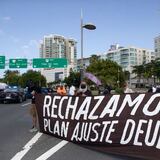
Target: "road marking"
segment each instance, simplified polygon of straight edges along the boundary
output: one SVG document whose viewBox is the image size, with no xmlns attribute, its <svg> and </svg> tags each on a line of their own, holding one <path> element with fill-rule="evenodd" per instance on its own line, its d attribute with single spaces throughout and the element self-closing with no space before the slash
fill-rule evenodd
<svg viewBox="0 0 160 160">
<path fill-rule="evenodd" d="M 30 103 L 26 103 L 20 106 L 23 106 L 21 107 L 26 106 L 32 104 L 29 102 Z"/>
<path fill-rule="evenodd" d="M 37 143 L 35 142 L 39 140 L 38 139 L 42 136 L 43 133 L 38 132 L 28 143 L 24 146 L 22 150 L 15 155 L 11 160 L 21 160 L 28 151 L 30 150 L 34 143 Z"/>
<path fill-rule="evenodd" d="M 53 147 L 49 150 L 36 159 L 37 160 L 46 160 L 56 152 L 68 143 L 69 142 L 64 140 L 62 141 L 55 146 Z"/>
</svg>

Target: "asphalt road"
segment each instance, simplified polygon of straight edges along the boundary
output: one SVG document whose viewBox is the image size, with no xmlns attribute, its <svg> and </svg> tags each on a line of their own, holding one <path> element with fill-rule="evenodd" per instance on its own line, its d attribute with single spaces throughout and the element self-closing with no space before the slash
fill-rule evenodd
<svg viewBox="0 0 160 160">
<path fill-rule="evenodd" d="M 48 159 L 49 160 L 105 160 L 138 160 L 137 158 L 133 158 L 102 153 L 79 146 L 79 145 L 64 141 L 48 135 L 37 132 L 38 133 L 30 133 L 29 130 L 31 127 L 31 118 L 28 112 L 30 100 L 28 100 L 23 103 L 19 104 L 20 103 L 14 104 L 0 104 L 0 160 L 42 160 Z"/>
</svg>

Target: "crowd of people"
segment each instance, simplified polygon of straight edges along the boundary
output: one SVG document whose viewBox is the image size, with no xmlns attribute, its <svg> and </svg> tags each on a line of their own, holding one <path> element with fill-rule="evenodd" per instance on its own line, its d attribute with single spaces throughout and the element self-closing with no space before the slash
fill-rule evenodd
<svg viewBox="0 0 160 160">
<path fill-rule="evenodd" d="M 148 90 L 148 92 L 156 93 L 160 93 L 160 85 L 152 85 Z"/>
<path fill-rule="evenodd" d="M 68 90 L 65 86 L 61 85 L 57 87 L 57 92 L 56 90 L 58 96 L 59 95 L 69 95 L 74 96 L 72 95 L 79 96 L 91 96 L 92 94 L 88 87 L 86 82 L 83 81 L 83 83 L 82 81 L 78 89 L 73 85 L 70 86 Z"/>
<path fill-rule="evenodd" d="M 62 85 L 57 86 L 57 90 L 56 91 L 57 95 L 62 95 L 60 96 L 68 95 L 75 96 L 73 95 L 80 96 L 91 96 L 92 94 L 90 90 L 89 90 L 87 85 L 86 82 L 82 82 L 79 87 L 79 89 L 75 89 L 77 88 L 73 85 L 72 84 L 67 92 L 66 86 Z M 38 127 L 37 125 L 38 119 L 35 103 L 36 99 L 35 101 L 35 94 L 40 93 L 41 93 L 40 91 L 40 87 L 38 86 L 34 87 L 32 89 L 31 96 L 32 94 L 31 103 L 30 109 L 29 111 L 32 118 L 32 128 L 31 126 L 30 132 L 36 132 Z"/>
</svg>

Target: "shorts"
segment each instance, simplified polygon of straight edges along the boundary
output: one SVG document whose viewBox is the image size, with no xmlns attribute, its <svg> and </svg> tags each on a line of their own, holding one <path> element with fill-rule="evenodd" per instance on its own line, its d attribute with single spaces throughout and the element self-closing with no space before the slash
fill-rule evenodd
<svg viewBox="0 0 160 160">
<path fill-rule="evenodd" d="M 35 104 L 31 104 L 30 110 L 29 111 L 31 115 L 31 116 L 36 117 L 37 115 L 36 107 Z"/>
</svg>

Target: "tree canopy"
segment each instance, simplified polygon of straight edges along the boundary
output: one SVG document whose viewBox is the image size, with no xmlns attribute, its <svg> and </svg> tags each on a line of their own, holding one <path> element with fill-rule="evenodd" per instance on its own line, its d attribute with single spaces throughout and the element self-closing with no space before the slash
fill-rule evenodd
<svg viewBox="0 0 160 160">
<path fill-rule="evenodd" d="M 19 85 L 23 87 L 25 87 L 31 83 L 35 84 L 35 83 L 40 85 L 41 86 L 46 86 L 46 78 L 42 75 L 41 74 L 39 71 L 28 70 L 27 72 L 22 74 L 21 76 L 19 72 L 20 71 L 14 70 L 15 71 L 7 70 L 3 73 L 5 73 L 4 76 L 3 82 L 4 82 L 10 85 Z"/>
<path fill-rule="evenodd" d="M 86 71 L 92 73 L 101 80 L 104 85 L 109 85 L 117 87 L 122 86 L 124 83 L 125 77 L 123 72 L 121 66 L 120 66 L 115 62 L 105 59 L 107 60 L 97 58 L 94 56 L 95 57 L 91 57 L 90 65 L 86 68 Z"/>
</svg>

